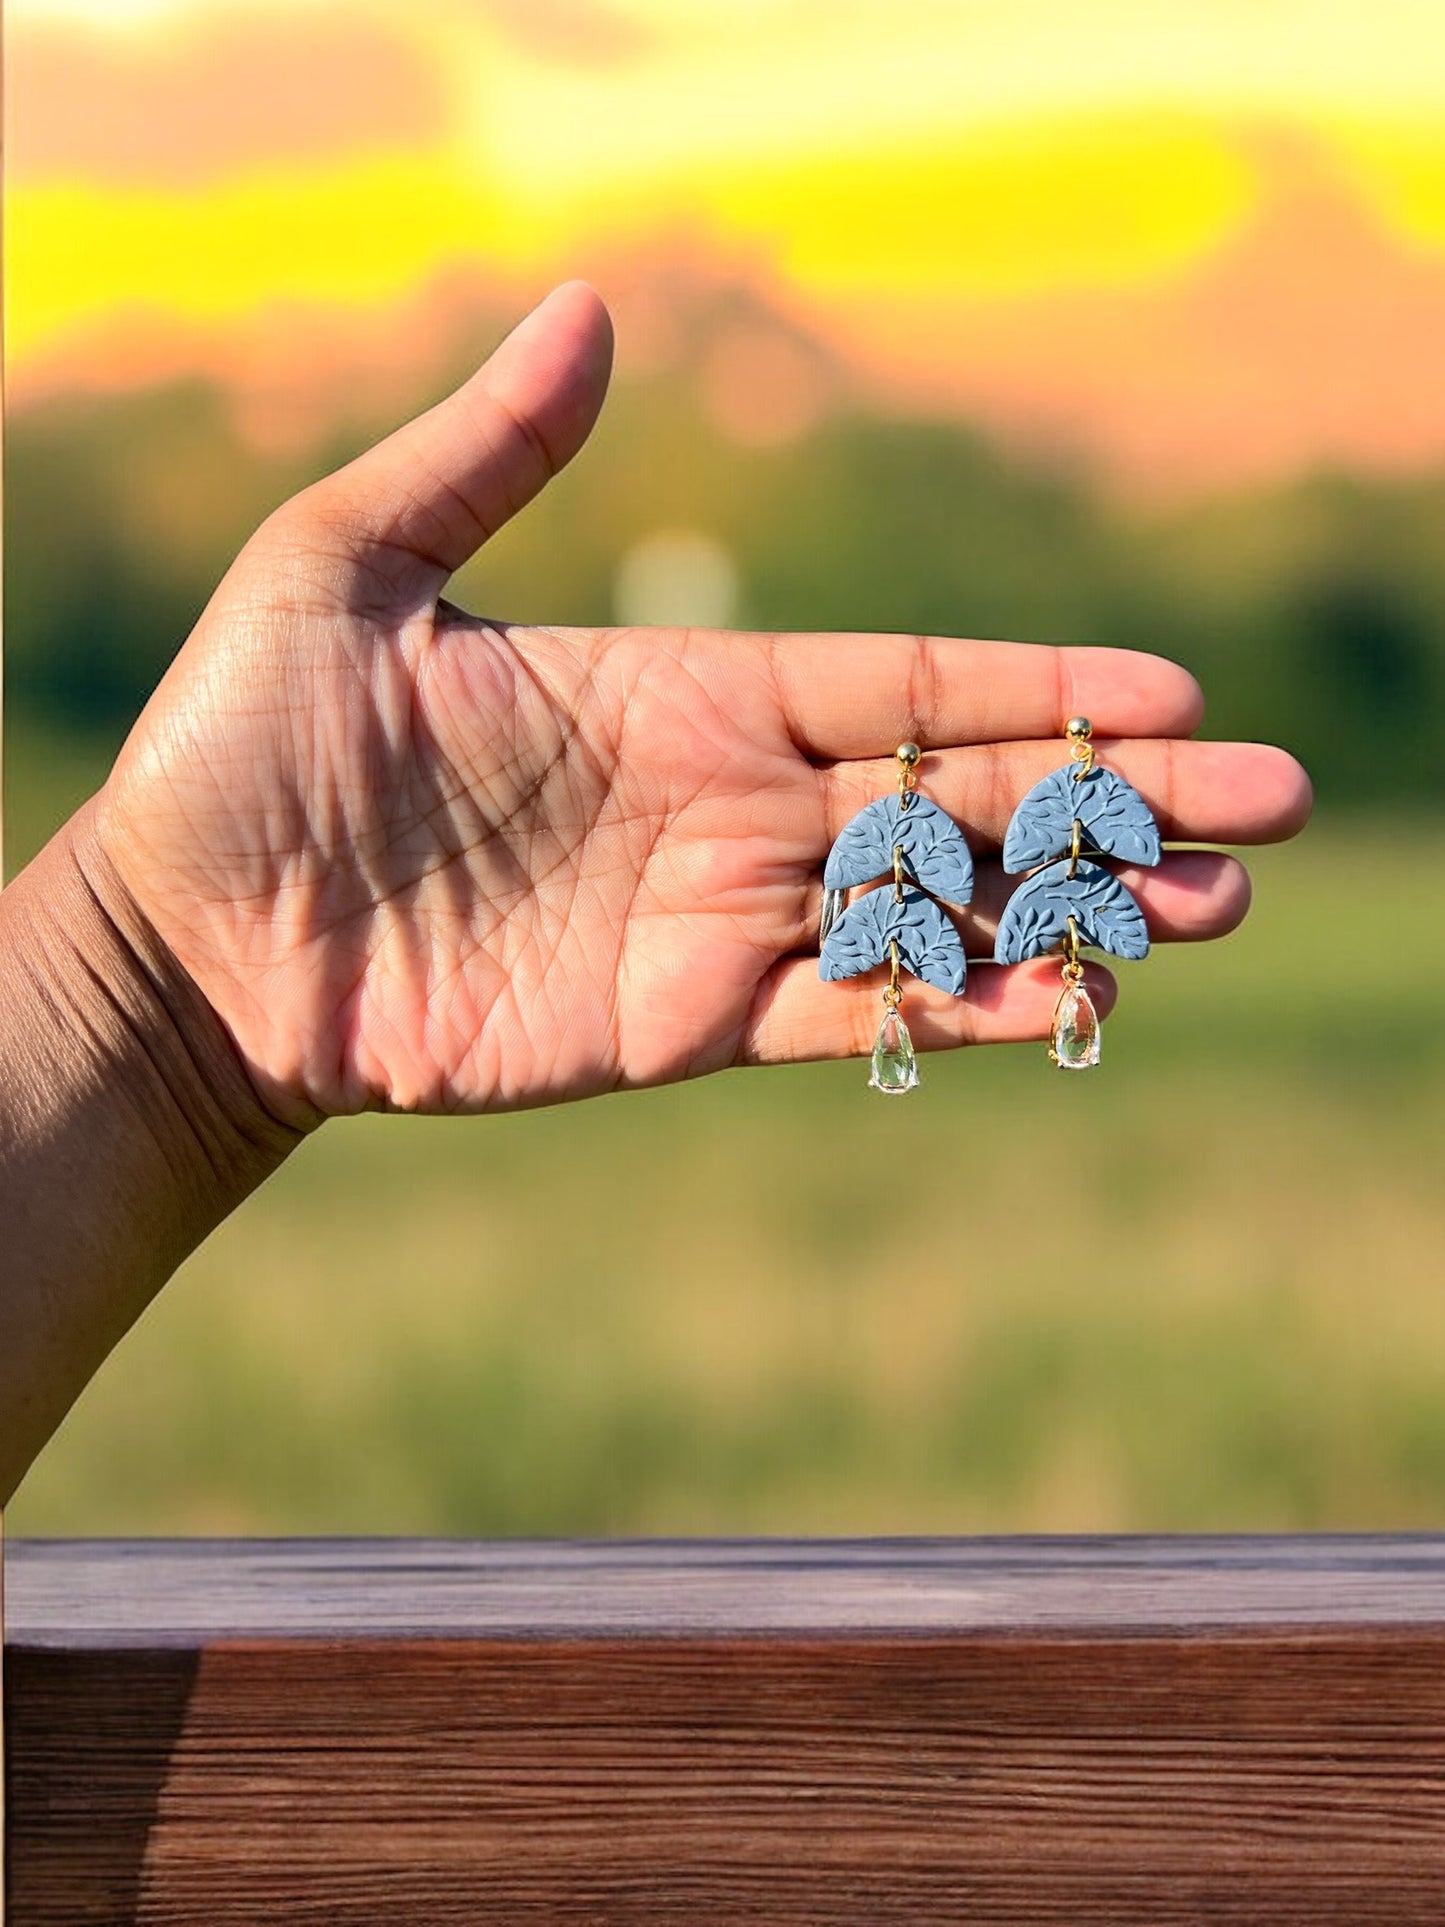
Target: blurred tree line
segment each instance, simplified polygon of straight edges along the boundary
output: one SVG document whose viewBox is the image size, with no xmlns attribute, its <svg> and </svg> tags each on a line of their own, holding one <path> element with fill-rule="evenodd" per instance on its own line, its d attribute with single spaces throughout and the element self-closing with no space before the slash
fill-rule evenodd
<svg viewBox="0 0 1445 1927">
<path fill-rule="evenodd" d="M 764 626 L 898 629 L 1136 645 L 1176 656 L 1201 676 L 1210 697 L 1209 733 L 1278 739 L 1306 759 L 1325 801 L 1351 805 L 1433 803 L 1445 671 L 1445 475 L 1390 484 L 1324 475 L 1289 487 L 1146 516 L 1109 506 L 1086 476 L 1028 465 L 960 426 L 837 409 L 784 447 L 741 447 L 712 423 L 684 369 L 643 382 L 619 382 L 594 442 L 566 475 L 458 579 L 455 599 L 497 617 L 574 622 L 610 620 L 617 558 L 657 529 L 702 530 L 725 546 L 739 571 L 739 622 Z M 261 453 L 237 431 L 230 401 L 218 388 L 190 383 L 108 397 L 65 398 L 19 411 L 10 428 L 6 592 L 10 717 L 118 740 L 240 543 L 271 506 L 385 428 L 359 411 L 326 445 L 285 455 Z"/>
</svg>

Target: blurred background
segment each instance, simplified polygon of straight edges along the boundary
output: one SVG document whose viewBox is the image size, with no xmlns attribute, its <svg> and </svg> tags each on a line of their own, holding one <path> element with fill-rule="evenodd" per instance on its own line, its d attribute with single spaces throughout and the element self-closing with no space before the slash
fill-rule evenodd
<svg viewBox="0 0 1445 1927">
<path fill-rule="evenodd" d="M 1207 684 L 1210 734 L 1274 737 L 1309 762 L 1321 812 L 1302 842 L 1258 861 L 1256 912 L 1228 943 L 1128 967 L 1097 1077 L 1060 1079 L 1037 1046 L 935 1060 L 907 1107 L 866 1096 L 858 1063 L 741 1076 L 505 1120 L 332 1124 L 196 1256 L 95 1383 L 10 1510 L 14 1531 L 798 1532 L 1440 1526 L 1445 1503 L 1441 746 L 1445 659 L 1445 81 L 1434 0 L 1009 0 L 273 0 L 9 0 L 6 829 L 12 871 L 90 789 L 235 548 L 270 505 L 448 387 L 555 278 L 591 277 L 618 319 L 618 381 L 601 428 L 576 465 L 458 583 L 457 599 L 499 617 L 891 628 L 1140 645 L 1182 658 Z"/>
</svg>

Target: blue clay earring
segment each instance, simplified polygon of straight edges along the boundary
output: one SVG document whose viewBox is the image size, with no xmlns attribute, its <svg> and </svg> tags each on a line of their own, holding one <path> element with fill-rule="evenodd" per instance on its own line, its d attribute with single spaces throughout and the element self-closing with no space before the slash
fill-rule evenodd
<svg viewBox="0 0 1445 1927">
<path fill-rule="evenodd" d="M 884 1014 L 871 1057 L 869 1087 L 887 1094 L 903 1094 L 919 1085 L 919 1075 L 913 1045 L 901 1012 L 900 969 L 956 996 L 964 995 L 967 960 L 957 928 L 935 898 L 963 907 L 973 892 L 973 860 L 959 828 L 936 804 L 916 794 L 920 748 L 910 741 L 898 746 L 898 794 L 874 800 L 848 822 L 835 841 L 825 866 L 819 971 L 825 982 L 845 979 L 887 963 L 891 976 L 883 992 Z M 891 874 L 892 888 L 875 889 L 848 905 L 845 897 L 850 886 L 879 881 Z"/>
<path fill-rule="evenodd" d="M 1050 1059 L 1061 1068 L 1083 1070 L 1099 1064 L 1101 1029 L 1084 983 L 1079 948 L 1086 943 L 1128 960 L 1144 959 L 1150 946 L 1143 912 L 1116 876 L 1092 859 L 1106 857 L 1153 867 L 1161 858 L 1160 831 L 1145 801 L 1129 783 L 1096 763 L 1088 718 L 1074 717 L 1066 725 L 1072 761 L 1039 782 L 1021 800 L 1010 823 L 1003 848 L 1003 869 L 1010 874 L 1029 871 L 1005 907 L 997 934 L 995 956 L 998 964 L 1017 964 L 1060 947 L 1063 958 L 1063 988 L 1054 1012 Z"/>
</svg>

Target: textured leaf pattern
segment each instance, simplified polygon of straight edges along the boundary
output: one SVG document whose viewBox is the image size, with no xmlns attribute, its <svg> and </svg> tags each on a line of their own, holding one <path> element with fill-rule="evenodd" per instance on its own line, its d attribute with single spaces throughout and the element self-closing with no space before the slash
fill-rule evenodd
<svg viewBox="0 0 1445 1927">
<path fill-rule="evenodd" d="M 889 941 L 897 939 L 901 963 L 916 977 L 955 996 L 963 993 L 966 976 L 966 956 L 956 927 L 938 904 L 917 889 L 905 888 L 901 904 L 890 887 L 870 892 L 843 910 L 829 932 L 820 955 L 820 976 L 830 981 L 852 977 L 887 961 Z"/>
<path fill-rule="evenodd" d="M 970 902 L 973 888 L 973 866 L 970 851 L 957 825 L 937 804 L 915 794 L 905 811 L 898 795 L 881 797 L 854 816 L 835 841 L 824 870 L 824 887 L 840 889 L 892 875 L 894 847 L 901 847 L 904 868 L 912 880 L 938 897 L 960 906 Z"/>
<path fill-rule="evenodd" d="M 1127 960 L 1139 960 L 1148 954 L 1149 942 L 1144 916 L 1133 896 L 1112 873 L 1095 864 L 1080 862 L 1073 880 L 1068 879 L 1068 861 L 1051 863 L 1021 882 L 1005 908 L 997 934 L 995 957 L 1000 964 L 1017 964 L 1055 949 L 1066 936 L 1069 916 L 1075 917 L 1081 941 Z"/>
<path fill-rule="evenodd" d="M 1161 861 L 1160 834 L 1150 809 L 1135 788 L 1109 769 L 1097 765 L 1076 781 L 1077 766 L 1071 763 L 1045 777 L 1022 798 L 1010 822 L 1003 849 L 1003 869 L 1014 874 L 1070 851 L 1073 821 L 1077 818 L 1082 826 L 1081 848 L 1090 853 L 1151 866 Z"/>
</svg>

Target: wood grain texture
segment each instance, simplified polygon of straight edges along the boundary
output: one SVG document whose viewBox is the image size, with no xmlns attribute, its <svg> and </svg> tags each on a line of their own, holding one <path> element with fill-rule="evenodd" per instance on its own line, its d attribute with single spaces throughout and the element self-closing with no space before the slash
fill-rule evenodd
<svg viewBox="0 0 1445 1927">
<path fill-rule="evenodd" d="M 1437 1922 L 1445 1917 L 1445 1540 L 1338 1539 L 580 1546 L 435 1544 L 11 1546 L 7 1664 L 11 1927 L 405 1922 L 410 1927 L 484 1923 L 918 1923 Z"/>
</svg>

